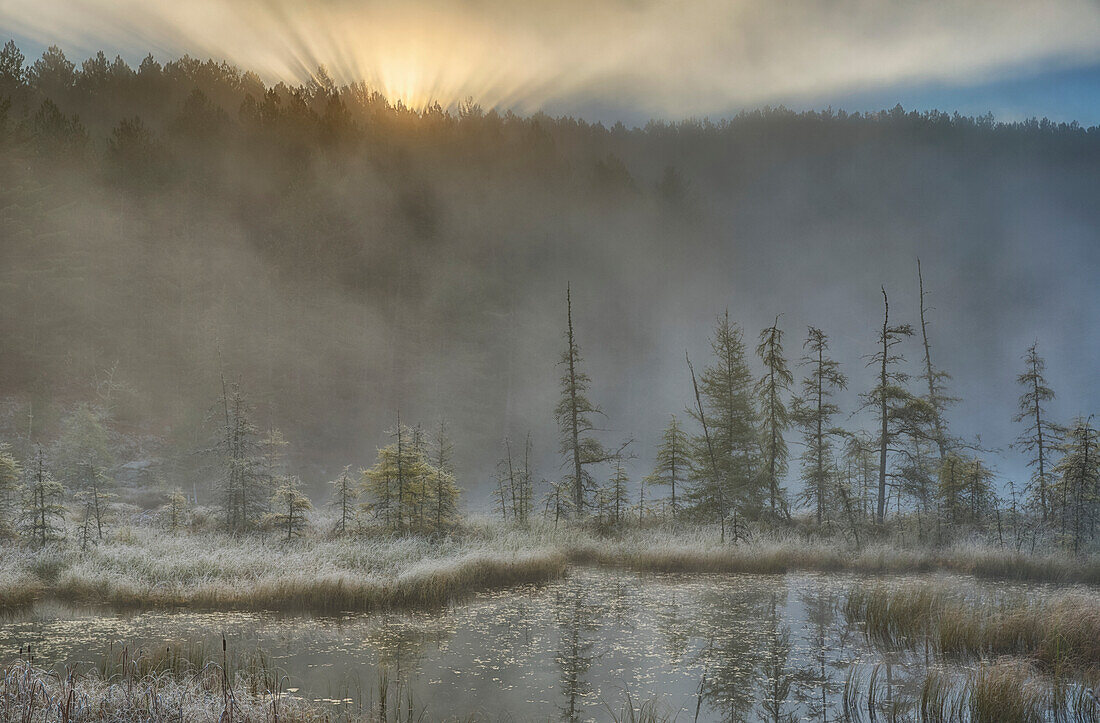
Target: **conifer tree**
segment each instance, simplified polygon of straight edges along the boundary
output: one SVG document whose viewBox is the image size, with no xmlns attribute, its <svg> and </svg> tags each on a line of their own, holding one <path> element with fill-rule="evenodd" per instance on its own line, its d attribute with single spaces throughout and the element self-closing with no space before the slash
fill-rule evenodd
<svg viewBox="0 0 1100 723">
<path fill-rule="evenodd" d="M 676 416 L 672 415 L 669 422 L 662 435 L 661 443 L 658 449 L 655 469 L 649 479 L 651 483 L 669 487 L 670 491 L 670 510 L 673 518 L 678 517 L 679 507 L 677 496 L 677 486 L 682 486 L 687 479 L 690 472 L 690 447 L 687 435 L 681 427 Z"/>
<path fill-rule="evenodd" d="M 930 407 L 932 418 L 931 434 L 941 461 L 945 457 L 953 445 L 949 435 L 946 414 L 947 408 L 958 400 L 946 393 L 946 386 L 951 377 L 947 372 L 934 366 L 931 355 L 931 346 L 928 333 L 927 312 L 929 310 L 925 303 L 925 292 L 919 257 L 917 261 L 919 288 L 920 324 L 923 348 L 923 366 L 920 378 L 927 384 L 926 400 Z"/>
<path fill-rule="evenodd" d="M 624 469 L 621 455 L 617 455 L 613 464 L 613 469 L 607 491 L 607 501 L 609 506 L 608 515 L 609 520 L 616 526 L 621 524 L 629 507 L 629 477 Z"/>
<path fill-rule="evenodd" d="M 251 411 L 240 389 L 239 384 L 227 384 L 223 377 L 221 402 L 223 423 L 216 449 L 222 460 L 223 472 L 219 484 L 219 495 L 226 528 L 232 531 L 241 531 L 253 528 L 260 522 L 267 510 L 272 480 L 265 470 L 266 463 L 261 444 L 257 439 L 257 429 L 251 420 Z"/>
<path fill-rule="evenodd" d="M 705 437 L 693 440 L 696 475 L 702 484 L 694 491 L 697 498 L 716 500 L 720 497 L 724 499 L 726 511 L 733 509 L 748 515 L 758 510 L 762 499 L 756 453 L 758 449 L 757 425 L 753 397 L 753 378 L 746 362 L 741 329 L 730 321 L 728 311 L 718 319 L 711 342 L 715 360 L 704 369 L 699 381 L 702 411 L 696 409 L 689 412 L 700 424 L 705 413 L 713 455 L 707 447 Z M 722 484 L 721 495 L 705 489 L 707 484 Z"/>
<path fill-rule="evenodd" d="M 97 541 L 102 541 L 104 536 L 104 530 L 113 500 L 118 496 L 110 491 L 111 483 L 109 478 L 103 471 L 87 465 L 82 481 L 82 485 L 74 495 L 74 500 L 84 505 L 85 511 L 85 520 L 89 523 L 94 523 L 96 537 Z"/>
<path fill-rule="evenodd" d="M 786 510 L 785 492 L 779 483 L 787 470 L 788 448 L 783 436 L 790 423 L 790 417 L 783 396 L 789 393 L 793 378 L 783 354 L 782 341 L 782 332 L 778 327 L 778 316 L 774 324 L 761 332 L 756 352 L 763 363 L 765 372 L 756 383 L 755 391 L 761 405 L 760 415 L 763 456 L 762 470 L 768 492 L 770 513 L 775 518 L 780 507 Z"/>
<path fill-rule="evenodd" d="M 49 541 L 62 538 L 63 533 L 65 509 L 63 502 L 65 488 L 51 476 L 45 465 L 45 455 L 40 447 L 36 452 L 28 480 L 23 487 L 23 531 L 27 538 L 43 546 Z"/>
<path fill-rule="evenodd" d="M 284 477 L 272 497 L 271 504 L 272 509 L 271 520 L 275 527 L 285 532 L 285 538 L 288 542 L 294 538 L 302 535 L 306 527 L 307 522 L 306 513 L 312 509 L 312 504 L 308 497 L 301 492 L 299 478 L 295 476 Z"/>
<path fill-rule="evenodd" d="M 1091 417 L 1084 419 L 1078 418 L 1067 431 L 1061 458 L 1054 468 L 1055 478 L 1052 501 L 1058 507 L 1061 536 L 1067 547 L 1072 547 L 1074 554 L 1080 552 L 1086 537 L 1091 540 L 1094 536 L 1100 499 L 1100 433 L 1091 426 Z"/>
<path fill-rule="evenodd" d="M 187 498 L 179 487 L 175 487 L 172 491 L 162 509 L 169 532 L 175 534 L 186 524 L 187 512 L 189 504 Z"/>
<path fill-rule="evenodd" d="M 1038 503 L 1043 524 L 1048 521 L 1053 505 L 1049 492 L 1051 484 L 1051 466 L 1050 451 L 1058 447 L 1062 429 L 1049 421 L 1045 404 L 1055 399 L 1055 393 L 1048 385 L 1044 375 L 1045 362 L 1037 350 L 1037 343 L 1033 343 L 1024 354 L 1025 371 L 1017 377 L 1017 383 L 1025 389 L 1018 402 L 1018 412 L 1013 421 L 1025 423 L 1024 431 L 1018 437 L 1014 446 L 1029 454 L 1028 466 L 1032 468 L 1031 493 Z"/>
<path fill-rule="evenodd" d="M 359 495 L 359 490 L 351 478 L 350 465 L 344 468 L 339 476 L 329 483 L 332 488 L 332 495 L 329 503 L 337 512 L 339 516 L 335 528 L 339 535 L 347 534 L 349 525 L 353 522 L 355 514 L 355 508 Z"/>
<path fill-rule="evenodd" d="M 931 415 L 930 404 L 913 396 L 905 386 L 910 376 L 901 368 L 905 358 L 895 348 L 914 333 L 910 325 L 890 325 L 889 302 L 884 286 L 882 288 L 884 303 L 884 321 L 878 336 L 878 349 L 869 358 L 867 365 L 876 370 L 876 385 L 862 396 L 863 408 L 872 410 L 876 416 L 879 432 L 877 440 L 878 454 L 878 485 L 875 516 L 877 524 L 882 525 L 885 520 L 888 476 L 888 456 L 896 450 L 895 441 L 902 435 L 928 437 L 922 430 L 927 429 Z"/>
<path fill-rule="evenodd" d="M 596 487 L 588 468 L 592 465 L 608 461 L 609 455 L 606 448 L 591 434 L 597 430 L 593 418 L 604 413 L 588 397 L 590 378 L 581 368 L 582 359 L 575 335 L 572 317 L 571 289 L 567 286 L 567 315 L 566 348 L 559 363 L 564 369 L 561 379 L 561 398 L 554 412 L 561 437 L 560 453 L 564 456 L 568 471 L 566 476 L 572 495 L 572 508 L 578 516 L 584 515 L 586 496 Z"/>
<path fill-rule="evenodd" d="M 429 496 L 434 485 L 435 469 L 429 462 L 418 432 L 401 423 L 399 416 L 397 423 L 389 432 L 394 442 L 378 450 L 378 457 L 375 466 L 363 472 L 364 482 L 370 499 L 362 506 L 391 531 L 400 534 L 430 531 L 425 509 L 430 508 L 431 502 Z"/>
<path fill-rule="evenodd" d="M 861 430 L 853 434 L 849 434 L 844 445 L 843 457 L 846 470 L 846 478 L 853 502 L 863 518 L 870 517 L 873 503 L 873 492 L 877 475 L 877 468 L 874 457 L 875 445 L 871 435 Z"/>
<path fill-rule="evenodd" d="M 13 455 L 8 444 L 0 442 L 0 534 L 4 533 L 11 528 L 13 521 L 13 513 L 15 506 L 15 499 L 22 470 L 18 461 Z"/>
<path fill-rule="evenodd" d="M 435 438 L 435 451 L 433 457 L 433 468 L 432 472 L 433 490 L 434 526 L 436 530 L 440 530 L 453 521 L 458 511 L 458 500 L 460 491 L 455 481 L 454 467 L 451 461 L 453 454 L 454 446 L 447 433 L 445 420 L 441 419 Z"/>
<path fill-rule="evenodd" d="M 827 334 L 814 327 L 808 327 L 807 338 L 803 346 L 805 353 L 799 365 L 809 368 L 809 374 L 801 382 L 802 391 L 795 404 L 795 417 L 802 430 L 805 449 L 801 456 L 802 461 L 803 499 L 813 504 L 817 523 L 822 524 L 826 513 L 830 484 L 830 471 L 832 467 L 832 438 L 840 433 L 832 425 L 832 419 L 839 411 L 839 407 L 831 400 L 835 392 L 846 388 L 847 380 L 836 361 L 827 355 L 829 344 Z"/>
<path fill-rule="evenodd" d="M 947 455 L 939 464 L 939 480 L 938 491 L 943 515 L 950 523 L 959 523 L 964 517 L 966 508 L 965 497 L 967 460 L 958 453 L 954 452 Z"/>
</svg>

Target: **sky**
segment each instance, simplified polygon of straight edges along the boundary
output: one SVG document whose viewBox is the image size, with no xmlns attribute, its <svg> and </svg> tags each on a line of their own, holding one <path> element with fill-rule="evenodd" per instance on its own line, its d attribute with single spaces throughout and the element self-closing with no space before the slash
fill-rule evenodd
<svg viewBox="0 0 1100 723">
<path fill-rule="evenodd" d="M 58 44 L 77 60 L 101 49 L 135 63 L 148 52 L 163 60 L 185 54 L 226 59 L 271 81 L 303 82 L 322 63 L 339 82 L 362 81 L 416 108 L 435 101 L 453 107 L 469 97 L 486 107 L 576 115 L 593 121 L 641 124 L 649 119 L 716 118 L 763 105 L 872 111 L 895 106 L 993 115 L 1006 120 L 1040 117 L 1100 125 L 1100 3 L 1090 0 L 809 0 L 779 3 L 768 0 L 557 0 L 522 4 L 509 0 L 418 0 L 411 2 L 352 0 L 196 0 L 186 3 L 146 0 L 0 0 L 0 32 L 15 38 L 32 58 L 48 45 Z"/>
</svg>

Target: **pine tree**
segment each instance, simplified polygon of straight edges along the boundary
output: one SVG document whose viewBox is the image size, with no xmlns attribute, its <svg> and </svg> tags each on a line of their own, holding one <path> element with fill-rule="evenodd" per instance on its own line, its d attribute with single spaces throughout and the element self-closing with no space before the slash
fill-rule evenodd
<svg viewBox="0 0 1100 723">
<path fill-rule="evenodd" d="M 725 512 L 736 510 L 748 515 L 759 509 L 762 498 L 758 475 L 757 457 L 758 443 L 753 395 L 753 378 L 745 360 L 745 352 L 741 331 L 736 324 L 730 322 L 728 311 L 718 321 L 710 344 L 716 360 L 704 370 L 699 381 L 702 403 L 688 413 L 701 424 L 704 413 L 711 438 L 708 446 L 706 437 L 693 439 L 695 474 L 700 483 L 694 491 L 697 500 L 724 500 Z M 722 485 L 721 491 L 706 489 L 713 484 Z"/>
<path fill-rule="evenodd" d="M 341 535 L 347 534 L 349 525 L 353 520 L 355 515 L 355 508 L 359 495 L 359 490 L 351 478 L 349 465 L 344 468 L 339 476 L 329 483 L 332 488 L 332 495 L 329 504 L 338 511 L 339 517 L 335 527 L 336 531 Z"/>
<path fill-rule="evenodd" d="M 592 434 L 597 429 L 592 417 L 604 414 L 587 396 L 591 380 L 581 369 L 582 358 L 576 340 L 572 318 L 571 291 L 567 286 L 567 326 L 566 337 L 567 345 L 559 363 L 564 369 L 561 379 L 561 398 L 555 410 L 555 414 L 561 438 L 560 452 L 564 457 L 569 471 L 566 476 L 572 495 L 572 508 L 578 516 L 584 515 L 586 496 L 596 487 L 588 468 L 592 465 L 608 461 L 608 452 Z"/>
<path fill-rule="evenodd" d="M 832 417 L 839 412 L 839 407 L 831 400 L 835 391 L 846 389 L 847 379 L 840 370 L 838 363 L 827 355 L 829 347 L 827 334 L 814 327 L 808 327 L 807 338 L 803 346 L 806 351 L 799 364 L 809 368 L 809 375 L 802 380 L 802 392 L 795 404 L 795 417 L 802 430 L 805 450 L 801 456 L 802 461 L 803 499 L 813 504 L 818 525 L 824 521 L 830 488 L 830 470 L 832 466 L 832 438 L 840 433 L 832 425 Z"/>
<path fill-rule="evenodd" d="M 663 435 L 657 453 L 656 466 L 650 478 L 652 484 L 668 486 L 670 490 L 670 508 L 673 519 L 678 516 L 677 485 L 682 486 L 690 472 L 690 449 L 688 437 L 681 427 L 676 416 L 672 415 Z"/>
<path fill-rule="evenodd" d="M 287 542 L 302 535 L 306 527 L 307 522 L 306 513 L 312 509 L 312 503 L 300 490 L 300 480 L 295 476 L 283 477 L 271 500 L 271 506 L 274 510 L 271 516 L 271 520 L 275 527 L 285 532 Z"/>
<path fill-rule="evenodd" d="M 1024 393 L 1020 396 L 1018 404 L 1019 413 L 1014 417 L 1014 422 L 1025 422 L 1025 428 L 1013 445 L 1029 454 L 1028 466 L 1034 470 L 1031 482 L 1031 493 L 1038 503 L 1043 524 L 1048 521 L 1053 505 L 1049 492 L 1051 484 L 1051 469 L 1050 450 L 1058 447 L 1062 429 L 1049 421 L 1045 405 L 1055 399 L 1055 393 L 1047 384 L 1044 374 L 1045 362 L 1038 354 L 1037 343 L 1033 343 L 1024 354 L 1025 371 L 1017 377 L 1017 383 L 1024 388 Z"/>
<path fill-rule="evenodd" d="M 761 405 L 760 417 L 763 448 L 763 473 L 768 493 L 771 516 L 776 517 L 779 507 L 786 508 L 785 493 L 780 484 L 781 478 L 786 474 L 788 451 L 783 435 L 790 423 L 790 416 L 782 396 L 789 393 L 793 378 L 783 354 L 782 343 L 782 332 L 778 327 L 778 316 L 775 323 L 761 332 L 756 352 L 763 363 L 765 371 L 756 384 L 755 391 Z"/>
<path fill-rule="evenodd" d="M 64 487 L 52 477 L 46 468 L 44 451 L 40 447 L 36 452 L 30 476 L 23 489 L 23 531 L 27 538 L 43 546 L 49 541 L 61 538 L 63 533 L 64 517 L 66 511 L 63 503 Z"/>
</svg>

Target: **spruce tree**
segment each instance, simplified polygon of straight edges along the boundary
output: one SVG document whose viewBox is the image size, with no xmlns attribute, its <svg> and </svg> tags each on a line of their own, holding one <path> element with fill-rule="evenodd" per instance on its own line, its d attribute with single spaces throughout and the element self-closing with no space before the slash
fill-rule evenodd
<svg viewBox="0 0 1100 723">
<path fill-rule="evenodd" d="M 770 512 L 774 519 L 780 507 L 787 509 L 780 481 L 787 471 L 788 449 L 783 435 L 790 424 L 790 417 L 783 396 L 789 393 L 793 378 L 783 354 L 782 341 L 782 332 L 778 327 L 778 316 L 775 323 L 761 332 L 756 352 L 763 363 L 765 371 L 756 384 L 755 391 L 761 406 L 760 413 L 763 459 L 762 471 L 769 498 Z"/>
</svg>

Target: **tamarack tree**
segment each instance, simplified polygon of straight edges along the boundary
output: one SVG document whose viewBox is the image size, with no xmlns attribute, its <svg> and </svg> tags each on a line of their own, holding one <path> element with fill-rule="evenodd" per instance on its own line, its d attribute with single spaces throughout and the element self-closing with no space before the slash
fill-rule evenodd
<svg viewBox="0 0 1100 723">
<path fill-rule="evenodd" d="M 564 369 L 560 379 L 561 391 L 560 401 L 554 411 L 561 439 L 560 451 L 564 459 L 563 464 L 567 469 L 566 480 L 572 496 L 572 509 L 577 516 L 584 516 L 588 497 L 597 487 L 589 469 L 594 465 L 606 462 L 612 457 L 600 441 L 592 435 L 597 429 L 593 417 L 603 415 L 601 409 L 590 400 L 588 396 L 591 379 L 581 368 L 582 358 L 575 334 L 572 313 L 571 290 L 567 285 L 567 314 L 566 347 L 558 364 Z"/>
<path fill-rule="evenodd" d="M 432 464 L 419 432 L 401 423 L 399 415 L 396 425 L 388 432 L 394 442 L 379 449 L 376 464 L 363 472 L 363 484 L 369 499 L 361 506 L 386 529 L 397 534 L 432 533 L 452 524 L 457 506 L 458 490 L 449 471 L 440 469 Z M 442 500 L 435 498 L 439 494 L 444 495 Z"/>
<path fill-rule="evenodd" d="M 1018 411 L 1013 420 L 1024 423 L 1025 427 L 1013 445 L 1029 454 L 1028 465 L 1033 471 L 1030 488 L 1033 499 L 1038 504 L 1042 522 L 1047 524 L 1053 507 L 1049 492 L 1052 481 L 1050 451 L 1058 446 L 1062 431 L 1060 427 L 1049 420 L 1046 405 L 1055 399 L 1055 393 L 1045 380 L 1045 362 L 1038 352 L 1038 343 L 1033 343 L 1026 351 L 1024 357 L 1025 371 L 1017 377 L 1017 382 L 1024 390 L 1018 401 Z"/>
<path fill-rule="evenodd" d="M 783 355 L 782 332 L 778 327 L 779 317 L 776 317 L 774 324 L 761 332 L 756 352 L 763 364 L 765 371 L 756 384 L 755 391 L 761 405 L 760 415 L 763 452 L 762 472 L 769 500 L 770 513 L 774 518 L 780 509 L 786 511 L 785 491 L 780 484 L 787 471 L 788 448 L 783 435 L 790 424 L 790 415 L 783 397 L 790 392 L 793 376 Z"/>
<path fill-rule="evenodd" d="M 351 476 L 350 465 L 344 467 L 340 475 L 329 483 L 332 488 L 332 494 L 329 505 L 337 511 L 338 517 L 335 527 L 336 532 L 342 535 L 347 534 L 350 525 L 354 520 L 357 502 L 359 495 L 359 488 Z"/>
<path fill-rule="evenodd" d="M 23 489 L 22 524 L 24 535 L 41 546 L 52 540 L 57 540 L 63 538 L 65 507 L 63 501 L 65 491 L 63 485 L 52 477 L 46 467 L 44 451 L 40 447 L 36 451 L 29 477 Z"/>
<path fill-rule="evenodd" d="M 804 448 L 801 475 L 803 483 L 802 499 L 813 504 L 817 523 L 821 525 L 825 517 L 831 488 L 830 475 L 832 468 L 832 438 L 840 435 L 840 431 L 832 426 L 832 419 L 839 411 L 839 407 L 832 399 L 835 392 L 846 388 L 847 380 L 836 361 L 828 356 L 829 340 L 824 332 L 814 327 L 808 327 L 807 338 L 803 346 L 805 353 L 800 362 L 800 366 L 809 367 L 809 373 L 802 381 L 801 395 L 796 399 L 794 415 L 802 431 Z"/>
<path fill-rule="evenodd" d="M 312 504 L 309 498 L 300 491 L 300 479 L 295 476 L 289 476 L 284 478 L 272 497 L 270 519 L 273 526 L 285 533 L 285 540 L 289 541 L 304 534 L 307 524 L 307 512 L 312 509 Z"/>
</svg>

